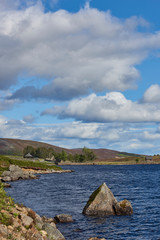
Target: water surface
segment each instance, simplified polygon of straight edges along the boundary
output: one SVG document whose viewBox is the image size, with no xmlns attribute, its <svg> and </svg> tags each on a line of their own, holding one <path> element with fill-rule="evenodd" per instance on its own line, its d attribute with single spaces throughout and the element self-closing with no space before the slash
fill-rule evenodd
<svg viewBox="0 0 160 240">
<path fill-rule="evenodd" d="M 57 214 L 66 213 L 72 215 L 75 220 L 75 223 L 58 224 L 58 227 L 67 240 L 86 240 L 90 237 L 103 237 L 107 239 L 118 240 L 124 239 L 131 240 L 137 239 L 140 240 L 156 240 L 160 239 L 160 165 L 144 165 L 122 166 L 94 166 L 65 166 L 64 169 L 72 169 L 76 172 L 70 173 L 41 175 L 40 179 L 36 180 L 23 180 L 12 183 L 12 189 L 5 189 L 16 201 L 30 207 L 42 216 L 53 217 Z M 92 192 L 103 183 L 104 181 L 114 194 L 118 201 L 125 199 L 131 200 L 134 212 L 133 216 L 111 216 L 104 218 L 87 217 L 82 214 L 82 211 Z"/>
</svg>

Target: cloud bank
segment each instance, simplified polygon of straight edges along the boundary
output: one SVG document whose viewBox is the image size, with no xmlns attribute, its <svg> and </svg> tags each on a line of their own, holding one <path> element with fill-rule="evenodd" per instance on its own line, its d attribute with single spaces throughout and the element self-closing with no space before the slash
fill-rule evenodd
<svg viewBox="0 0 160 240">
<path fill-rule="evenodd" d="M 105 148 L 123 151 L 148 154 L 155 153 L 159 153 L 160 127 L 152 126 L 145 124 L 142 125 L 129 123 L 121 123 L 117 124 L 111 123 L 103 124 L 105 123 L 84 123 L 78 122 L 55 124 L 29 124 L 22 120 L 16 120 L 14 119 L 10 120 L 0 115 L 0 122 L 1 126 L 0 131 L 0 136 L 3 136 L 5 138 L 30 139 L 44 142 L 63 147 L 70 148 L 77 148 L 87 146 L 91 148 Z"/>
<path fill-rule="evenodd" d="M 160 48 L 160 32 L 153 33 L 138 31 L 139 27 L 146 27 L 147 23 L 141 18 L 134 17 L 124 20 L 113 17 L 109 11 L 105 12 L 94 9 L 89 7 L 82 9 L 76 13 L 70 13 L 64 10 L 44 13 L 42 5 L 35 5 L 24 9 L 6 11 L 2 9 L 0 13 L 0 19 L 1 23 L 0 30 L 0 89 L 4 90 L 16 84 L 20 75 L 37 77 L 37 84 L 40 78 L 48 79 L 48 83 L 42 87 L 37 87 L 30 85 L 18 89 L 12 94 L 11 98 L 24 100 L 42 98 L 53 100 L 67 100 L 88 94 L 92 91 L 98 93 L 105 91 L 122 91 L 136 87 L 136 81 L 140 78 L 140 74 L 136 67 L 142 61 L 154 50 Z"/>
<path fill-rule="evenodd" d="M 41 118 L 37 120 L 35 106 L 24 113 L 20 120 L 15 118 L 13 108 L 13 117 L 10 119 L 0 116 L 0 136 L 10 138 L 32 139 L 66 147 L 81 147 L 85 145 L 92 148 L 102 147 L 124 151 L 146 153 L 155 153 L 159 151 L 160 130 L 159 124 L 160 120 L 160 87 L 157 83 L 148 88 L 141 99 L 134 102 L 126 98 L 122 92 L 128 89 L 136 89 L 137 81 L 141 79 L 140 73 L 137 66 L 154 52 L 160 48 L 160 32 L 149 32 L 148 24 L 144 19 L 135 17 L 121 20 L 113 16 L 109 11 L 105 12 L 90 8 L 89 1 L 84 8 L 75 13 L 71 13 L 64 10 L 53 12 L 46 12 L 42 3 L 36 0 L 26 1 L 1 0 L 0 5 L 0 93 L 2 93 L 0 100 L 0 112 L 15 107 L 16 103 L 27 101 L 34 104 L 39 99 L 44 103 L 54 101 L 54 107 L 43 111 Z M 67 123 L 47 124 L 41 124 L 46 115 L 56 116 L 61 119 L 70 118 L 76 120 Z M 52 0 L 49 4 L 56 4 L 57 0 Z M 36 121 L 41 123 L 36 125 Z"/>
<path fill-rule="evenodd" d="M 146 91 L 143 98 L 143 102 L 133 102 L 125 98 L 123 94 L 119 92 L 112 92 L 108 93 L 104 96 L 97 96 L 96 94 L 92 94 L 84 98 L 77 99 L 70 101 L 67 106 L 57 106 L 50 109 L 43 111 L 42 115 L 52 115 L 57 116 L 61 119 L 72 118 L 78 121 L 91 122 L 135 122 L 133 123 L 140 122 L 160 122 L 160 105 L 157 103 L 160 103 L 160 87 L 157 85 L 153 85 Z M 157 104 L 154 104 L 156 100 Z"/>
</svg>

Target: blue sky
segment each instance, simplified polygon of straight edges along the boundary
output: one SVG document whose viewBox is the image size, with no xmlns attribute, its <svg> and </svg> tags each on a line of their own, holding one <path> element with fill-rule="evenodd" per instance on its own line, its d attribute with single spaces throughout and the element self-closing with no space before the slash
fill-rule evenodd
<svg viewBox="0 0 160 240">
<path fill-rule="evenodd" d="M 160 67 L 160 27 L 159 14 L 160 2 L 156 0 L 133 0 L 94 0 L 90 1 L 78 0 L 63 0 L 41 1 L 33 0 L 29 1 L 23 0 L 0 0 L 0 98 L 0 137 L 11 138 L 28 139 L 45 142 L 63 147 L 74 148 L 86 146 L 92 148 L 105 148 L 136 153 L 153 154 L 160 154 Z"/>
</svg>

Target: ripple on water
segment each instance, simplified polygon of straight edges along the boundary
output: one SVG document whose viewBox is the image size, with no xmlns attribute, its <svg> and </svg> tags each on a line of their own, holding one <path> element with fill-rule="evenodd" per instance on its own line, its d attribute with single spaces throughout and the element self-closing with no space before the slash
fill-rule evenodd
<svg viewBox="0 0 160 240">
<path fill-rule="evenodd" d="M 31 208 L 41 215 L 45 215 L 48 217 L 54 217 L 56 214 L 65 213 L 71 214 L 75 220 L 75 223 L 62 224 L 58 224 L 58 227 L 67 240 L 81 240 L 87 239 L 90 237 L 97 237 L 115 240 L 119 240 L 123 239 L 132 240 L 136 239 L 141 240 L 156 240 L 160 239 L 160 216 L 159 218 L 160 210 L 159 206 L 160 194 L 160 165 L 149 165 L 143 166 L 139 165 L 133 166 L 97 166 L 76 166 L 64 167 L 67 168 L 71 168 L 76 171 L 72 173 L 41 175 L 40 180 L 30 180 L 14 182 L 12 184 L 12 188 L 7 190 L 8 192 L 17 202 L 22 203 Z M 117 199 L 118 201 L 126 198 L 131 201 L 135 213 L 131 216 L 112 216 L 104 218 L 99 218 L 84 216 L 82 213 L 83 208 L 92 192 L 105 181 Z"/>
</svg>

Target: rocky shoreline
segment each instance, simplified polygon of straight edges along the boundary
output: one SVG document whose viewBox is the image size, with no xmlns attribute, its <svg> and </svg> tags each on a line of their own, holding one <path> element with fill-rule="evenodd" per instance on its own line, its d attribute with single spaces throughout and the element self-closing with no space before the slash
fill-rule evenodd
<svg viewBox="0 0 160 240">
<path fill-rule="evenodd" d="M 56 225 L 57 222 L 71 222 L 73 218 L 69 215 L 56 216 L 55 219 L 53 218 L 40 217 L 38 214 L 31 209 L 24 206 L 20 206 L 19 204 L 14 204 L 13 206 L 9 206 L 9 210 L 3 209 L 3 205 L 0 212 L 1 216 L 7 219 L 7 225 L 0 223 L 0 239 L 3 240 L 7 239 L 26 240 L 53 240 L 51 239 L 60 240 L 65 240 L 64 236 L 60 232 L 57 228 Z M 16 181 L 20 179 L 38 179 L 38 174 L 65 173 L 69 173 L 73 170 L 55 170 L 51 169 L 43 170 L 37 170 L 33 169 L 21 168 L 15 165 L 10 165 L 9 170 L 3 172 L 0 178 L 0 183 L 5 187 L 12 187 L 8 182 L 12 181 Z"/>
<path fill-rule="evenodd" d="M 3 240 L 7 239 L 26 240 L 65 240 L 65 238 L 55 225 L 58 223 L 70 223 L 74 221 L 71 215 L 63 214 L 56 215 L 54 218 L 48 218 L 42 215 L 42 217 L 32 210 L 32 209 L 19 204 L 15 204 L 11 198 L 6 196 L 6 200 L 0 202 L 0 239 Z M 131 203 L 126 199 L 120 202 L 118 202 L 111 191 L 104 182 L 101 186 L 92 193 L 87 203 L 82 212 L 85 215 L 92 216 L 103 217 L 111 215 L 133 215 L 133 209 Z M 9 188 L 8 181 L 15 181 L 21 179 L 34 179 L 38 178 L 37 174 L 64 173 L 72 172 L 72 170 L 45 170 L 33 169 L 21 168 L 15 165 L 10 165 L 9 170 L 3 172 L 0 181 L 0 189 L 1 193 L 0 196 L 0 200 L 2 195 L 5 195 L 2 185 Z M 87 240 L 107 240 L 104 238 L 91 237 Z M 2 203 L 9 204 L 7 208 L 4 208 Z"/>
<path fill-rule="evenodd" d="M 25 179 L 23 180 L 30 179 L 37 179 L 39 174 L 47 174 L 56 173 L 58 174 L 63 173 L 67 173 L 74 172 L 71 170 L 58 170 L 50 169 L 44 170 L 40 169 L 40 170 L 38 169 L 34 170 L 36 169 L 21 168 L 18 166 L 14 165 L 10 165 L 9 170 L 3 172 L 0 178 L 1 181 L 5 182 L 16 181 L 20 179 Z"/>
<path fill-rule="evenodd" d="M 0 232 L 1 240 L 11 239 L 22 240 L 30 240 L 28 239 L 37 240 L 49 240 L 53 239 L 58 240 L 65 240 L 64 236 L 63 236 L 57 228 L 54 219 L 49 219 L 45 217 L 41 217 L 31 209 L 26 207 L 15 204 L 13 208 L 12 207 L 10 211 L 2 210 L 1 209 L 1 214 L 4 214 L 9 219 L 10 223 L 8 226 L 3 225 L 5 224 L 0 224 Z"/>
<path fill-rule="evenodd" d="M 9 239 L 24 240 L 65 240 L 65 238 L 56 226 L 56 223 L 68 223 L 73 222 L 72 215 L 63 214 L 57 215 L 53 218 L 48 218 L 44 216 L 39 215 L 30 208 L 17 204 L 13 203 L 9 205 L 7 209 L 1 208 L 0 213 L 1 217 L 4 217 L 6 223 L 0 222 L 0 239 L 3 240 Z M 23 168 L 14 165 L 10 165 L 9 170 L 3 172 L 0 178 L 0 185 L 3 192 L 3 187 L 12 187 L 8 182 L 12 181 L 16 181 L 20 179 L 36 179 L 38 178 L 37 174 L 63 173 L 67 173 L 74 172 L 71 170 L 39 170 Z M 90 240 L 105 240 L 104 238 L 100 239 L 95 237 L 87 239 Z M 6 202 L 10 203 L 7 196 L 5 200 Z"/>
</svg>

